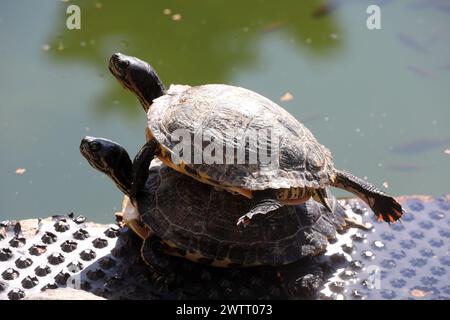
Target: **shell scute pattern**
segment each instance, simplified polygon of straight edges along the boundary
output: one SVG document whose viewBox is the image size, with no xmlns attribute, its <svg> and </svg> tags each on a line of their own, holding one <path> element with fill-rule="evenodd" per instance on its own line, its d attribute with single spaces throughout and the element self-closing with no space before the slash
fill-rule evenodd
<svg viewBox="0 0 450 320">
<path fill-rule="evenodd" d="M 231 245 L 229 251 L 229 257 L 232 257 L 233 260 L 240 261 L 245 261 L 246 252 L 245 252 L 241 246 L 237 245 Z"/>
<path fill-rule="evenodd" d="M 218 241 L 213 239 L 209 237 L 200 237 L 198 241 L 199 245 L 199 249 L 202 254 L 203 255 L 209 257 L 215 257 L 217 253 L 217 251 Z"/>
<path fill-rule="evenodd" d="M 191 141 L 195 148 L 201 148 L 200 153 L 211 143 L 205 138 L 201 144 L 194 143 L 195 135 L 201 132 L 204 138 L 213 137 L 216 143 L 223 146 L 231 145 L 234 151 L 232 155 L 233 163 L 226 162 L 222 164 L 207 164 L 203 162 L 199 164 L 188 164 L 198 173 L 204 173 L 210 181 L 218 185 L 228 185 L 249 190 L 254 190 L 301 187 L 323 188 L 334 178 L 334 169 L 331 154 L 327 148 L 317 142 L 312 133 L 285 110 L 270 100 L 252 91 L 242 88 L 225 85 L 205 85 L 196 87 L 172 85 L 165 96 L 155 99 L 148 113 L 148 125 L 153 135 L 170 154 L 179 141 L 172 141 L 172 133 L 177 129 L 186 129 L 191 135 Z M 249 133 L 260 132 L 261 129 L 267 129 L 277 137 L 278 149 L 278 166 L 271 167 L 265 166 L 260 162 L 256 164 L 249 164 L 248 159 L 262 151 L 266 154 L 265 146 L 247 142 L 245 138 Z M 245 153 L 247 161 L 244 165 L 238 163 L 237 151 L 241 143 L 245 143 Z M 222 160 L 230 160 L 228 151 L 224 147 Z M 269 137 L 261 141 L 270 141 Z"/>
</svg>

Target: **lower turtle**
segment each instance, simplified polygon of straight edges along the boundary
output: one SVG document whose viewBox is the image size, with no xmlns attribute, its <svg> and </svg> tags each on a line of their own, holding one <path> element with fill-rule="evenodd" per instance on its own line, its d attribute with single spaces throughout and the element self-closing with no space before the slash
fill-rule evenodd
<svg viewBox="0 0 450 320">
<path fill-rule="evenodd" d="M 246 267 L 262 265 L 275 266 L 289 264 L 307 256 L 317 255 L 325 250 L 328 244 L 345 225 L 345 211 L 332 195 L 328 195 L 332 208 L 331 212 L 318 202 L 310 200 L 298 205 L 280 207 L 275 213 L 255 218 L 252 224 L 244 228 L 237 227 L 235 220 L 254 205 L 254 201 L 241 196 L 217 190 L 213 187 L 199 182 L 164 165 L 156 159 L 137 181 L 133 181 L 132 162 L 126 150 L 117 143 L 103 138 L 85 137 L 80 144 L 81 153 L 93 167 L 109 176 L 123 193 L 128 196 L 138 213 L 130 205 L 123 215 L 125 223 L 143 239 L 142 254 L 143 259 L 155 272 L 163 273 L 168 264 L 168 255 L 180 256 L 196 262 L 218 267 Z M 131 190 L 134 183 L 138 191 L 132 196 Z"/>
</svg>

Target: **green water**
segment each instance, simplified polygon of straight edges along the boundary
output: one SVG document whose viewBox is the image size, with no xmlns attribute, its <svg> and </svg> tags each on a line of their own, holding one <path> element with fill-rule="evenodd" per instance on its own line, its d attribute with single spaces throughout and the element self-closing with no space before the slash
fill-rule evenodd
<svg viewBox="0 0 450 320">
<path fill-rule="evenodd" d="M 306 124 L 320 141 L 332 150 L 337 167 L 344 168 L 371 181 L 394 195 L 413 194 L 439 195 L 450 192 L 449 155 L 444 152 L 450 145 L 450 7 L 446 0 L 372 1 L 381 4 L 382 30 L 367 30 L 365 1 L 351 0 L 334 1 L 335 5 L 328 15 L 318 15 L 326 1 L 184 1 L 45 1 L 1 0 L 0 8 L 0 220 L 32 217 L 71 212 L 82 213 L 101 222 L 113 221 L 113 212 L 120 208 L 121 194 L 106 177 L 90 168 L 78 151 L 79 141 L 85 135 L 103 136 L 121 142 L 133 155 L 144 142 L 145 116 L 137 100 L 120 86 L 107 70 L 108 56 L 117 51 L 136 56 L 152 63 L 165 83 L 201 84 L 208 83 L 228 83 L 252 89 L 276 101 Z M 68 30 L 65 23 L 67 6 L 72 3 L 81 7 L 81 30 Z M 182 16 L 178 22 L 163 13 L 164 8 Z M 295 98 L 284 103 L 279 99 L 287 91 Z M 17 168 L 26 168 L 26 173 L 16 174 Z"/>
</svg>

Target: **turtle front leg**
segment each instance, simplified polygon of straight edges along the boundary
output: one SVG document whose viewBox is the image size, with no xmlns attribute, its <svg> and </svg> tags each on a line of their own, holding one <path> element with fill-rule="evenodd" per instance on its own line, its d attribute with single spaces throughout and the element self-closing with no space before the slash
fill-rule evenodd
<svg viewBox="0 0 450 320">
<path fill-rule="evenodd" d="M 270 189 L 269 190 L 257 191 L 253 192 L 253 198 L 256 203 L 251 210 L 244 215 L 239 218 L 236 225 L 248 225 L 253 217 L 259 214 L 264 215 L 280 208 L 285 205 L 278 200 L 278 194 L 276 190 Z"/>
<path fill-rule="evenodd" d="M 160 145 L 155 139 L 151 139 L 139 151 L 134 159 L 132 169 L 132 186 L 130 194 L 130 198 L 135 201 L 136 196 L 139 191 L 144 189 L 149 173 L 149 167 L 151 162 L 155 156 L 159 151 Z"/>
</svg>

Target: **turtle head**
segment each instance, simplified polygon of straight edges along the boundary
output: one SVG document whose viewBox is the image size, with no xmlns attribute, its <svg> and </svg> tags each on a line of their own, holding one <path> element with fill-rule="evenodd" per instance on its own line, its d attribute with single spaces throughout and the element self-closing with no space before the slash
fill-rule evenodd
<svg viewBox="0 0 450 320">
<path fill-rule="evenodd" d="M 80 153 L 84 156 L 91 166 L 107 175 L 115 182 L 119 189 L 127 195 L 129 195 L 131 189 L 132 173 L 132 163 L 126 150 L 121 146 L 119 144 L 107 139 L 91 137 L 88 136 L 83 138 L 80 145 Z"/>
<path fill-rule="evenodd" d="M 136 94 L 144 109 L 147 112 L 154 99 L 155 99 L 165 94 L 165 88 L 157 74 L 154 70 L 151 65 L 137 58 L 118 53 L 114 53 L 109 60 L 109 70 L 124 87 Z"/>
</svg>

